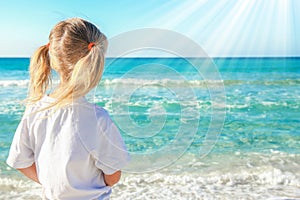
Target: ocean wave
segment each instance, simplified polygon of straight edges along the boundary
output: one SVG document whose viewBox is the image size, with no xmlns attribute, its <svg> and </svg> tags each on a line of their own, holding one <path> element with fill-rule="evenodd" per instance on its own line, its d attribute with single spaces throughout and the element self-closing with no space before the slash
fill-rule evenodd
<svg viewBox="0 0 300 200">
<path fill-rule="evenodd" d="M 188 80 L 186 79 L 182 80 L 165 78 L 161 79 L 148 79 L 128 78 L 118 78 L 114 79 L 103 79 L 101 83 L 101 84 L 105 86 L 116 85 L 151 85 L 174 86 L 192 86 L 196 87 L 203 86 L 207 87 L 208 86 L 219 86 L 226 85 L 224 86 L 237 85 L 263 85 L 267 86 L 272 85 L 291 86 L 296 85 L 300 85 L 300 79 L 296 79 L 274 80 L 207 80 L 209 79 L 201 80 Z"/>
<path fill-rule="evenodd" d="M 252 104 L 244 102 L 238 103 L 227 101 L 226 104 L 216 104 L 216 102 L 213 106 L 210 100 L 203 101 L 199 100 L 174 100 L 165 99 L 155 100 L 151 98 L 145 101 L 143 97 L 135 99 L 134 101 L 130 101 L 121 98 L 112 100 L 110 97 L 107 98 L 95 97 L 89 102 L 93 102 L 103 107 L 108 110 L 112 114 L 120 115 L 129 114 L 149 114 L 151 110 L 158 106 L 163 106 L 162 112 L 166 110 L 168 114 L 177 114 L 182 111 L 178 106 L 185 107 L 185 112 L 189 109 L 196 109 L 203 114 L 204 113 L 208 113 L 212 111 L 212 109 L 226 108 L 228 113 L 235 113 L 238 111 L 244 111 L 250 109 L 260 111 L 276 111 L 282 109 L 287 108 L 291 110 L 295 110 L 299 109 L 300 105 L 298 102 L 291 103 L 283 102 L 277 102 L 263 101 Z M 23 98 L 0 102 L 0 114 L 19 114 L 23 112 L 25 103 L 21 101 L 27 97 L 25 95 Z M 265 112 L 261 115 L 252 116 L 252 118 L 266 116 Z M 167 113 L 156 112 L 157 113 L 151 113 L 159 115 Z"/>
<path fill-rule="evenodd" d="M 268 199 L 300 199 L 300 180 L 299 174 L 294 174 L 288 171 L 283 171 L 273 167 L 262 166 L 255 169 L 249 170 L 245 169 L 235 172 L 216 171 L 212 173 L 205 174 L 196 172 L 188 173 L 183 170 L 181 174 L 173 174 L 161 172 L 142 174 L 128 174 L 124 173 L 120 183 L 113 188 L 113 192 L 111 198 L 116 200 L 133 199 L 141 200 L 146 199 L 163 199 L 167 200 L 180 199 L 253 199 L 261 198 Z M 0 199 L 39 199 L 42 191 L 40 186 L 32 182 L 20 179 L 8 178 L 0 178 Z"/>
<path fill-rule="evenodd" d="M 144 199 L 148 198 L 157 199 L 226 199 L 255 199 L 259 198 L 270 199 L 300 199 L 300 190 L 299 155 L 295 154 L 290 154 L 274 151 L 265 154 L 259 153 L 242 154 L 238 153 L 234 155 L 217 155 L 205 158 L 201 160 L 195 157 L 185 156 L 168 168 L 155 173 L 141 174 L 127 174 L 119 186 L 114 188 L 113 199 Z"/>
<path fill-rule="evenodd" d="M 14 86 L 23 87 L 27 87 L 29 83 L 29 80 L 0 80 L 0 87 L 9 87 Z"/>
<path fill-rule="evenodd" d="M 22 88 L 24 87 L 25 88 L 29 86 L 29 80 L 27 79 L 23 79 L 25 80 L 0 80 L 0 87 L 22 87 Z M 51 82 L 53 83 L 51 84 L 55 85 L 59 83 L 59 81 L 57 80 L 55 80 Z"/>
<path fill-rule="evenodd" d="M 151 85 L 155 86 L 159 85 L 164 86 L 206 86 L 207 84 L 216 85 L 222 84 L 224 82 L 221 80 L 191 80 L 184 80 L 160 79 L 154 80 L 126 78 L 127 79 L 121 79 L 117 78 L 115 79 L 104 79 L 100 82 L 100 86 L 113 86 L 117 85 L 122 86 L 142 86 Z M 29 80 L 0 80 L 0 87 L 10 87 L 14 86 L 23 87 L 28 87 L 29 83 Z"/>
<path fill-rule="evenodd" d="M 226 173 L 215 175 L 187 174 L 177 175 L 172 175 L 160 173 L 141 175 L 130 175 L 126 176 L 121 184 L 117 187 L 115 187 L 112 195 L 112 199 L 146 199 L 147 197 L 151 197 L 151 199 L 166 199 L 166 200 L 181 199 L 257 199 L 257 197 L 269 199 L 295 199 L 300 198 L 299 181 L 295 180 L 297 177 L 288 172 L 283 172 L 277 169 L 272 169 L 271 171 L 257 172 L 248 172 L 242 171 L 236 174 Z M 276 174 L 277 178 L 273 178 Z"/>
<path fill-rule="evenodd" d="M 37 184 L 27 179 L 23 179 L 18 177 L 1 177 L 0 180 L 0 199 L 3 200 L 20 199 L 18 200 L 25 199 L 33 200 L 37 199 L 41 199 L 42 190 L 40 186 Z"/>
<path fill-rule="evenodd" d="M 122 200 L 125 199 L 135 199 L 139 200 L 148 199 L 164 199 L 168 200 L 179 199 L 260 199 L 300 199 L 300 159 L 299 154 L 289 154 L 284 152 L 272 151 L 261 153 L 254 152 L 250 153 L 219 154 L 211 155 L 201 159 L 193 154 L 186 154 L 171 166 L 152 173 L 135 174 L 124 171 L 121 181 L 113 188 L 112 199 Z M 9 175 L 2 171 L 2 175 L 0 179 L 0 199 L 35 199 L 39 198 L 41 191 L 40 186 L 36 184 L 18 176 Z"/>
<path fill-rule="evenodd" d="M 128 78 L 124 79 L 120 78 L 115 78 L 117 79 L 105 79 L 100 82 L 100 86 L 109 87 L 117 87 L 121 88 L 126 87 L 161 87 L 170 88 L 174 87 L 191 88 L 198 87 L 202 88 L 211 87 L 223 87 L 224 85 L 223 80 L 185 80 L 165 79 L 144 79 Z"/>
<path fill-rule="evenodd" d="M 182 80 L 163 78 L 165 79 L 147 79 L 127 78 L 105 79 L 105 78 L 100 82 L 100 86 L 106 86 L 104 87 L 115 86 L 125 87 L 132 86 L 164 86 L 171 87 L 169 86 L 188 87 L 220 87 L 224 85 L 226 86 L 235 85 L 241 85 L 245 84 L 250 85 L 263 85 L 267 86 L 272 85 L 291 86 L 296 85 L 300 85 L 300 80 L 296 79 L 278 80 L 270 80 L 266 81 L 254 80 Z M 23 87 L 27 87 L 30 81 L 26 79 L 24 80 L 0 80 L 0 87 L 10 87 L 14 86 Z M 57 84 L 58 82 L 56 79 L 52 84 Z"/>
</svg>

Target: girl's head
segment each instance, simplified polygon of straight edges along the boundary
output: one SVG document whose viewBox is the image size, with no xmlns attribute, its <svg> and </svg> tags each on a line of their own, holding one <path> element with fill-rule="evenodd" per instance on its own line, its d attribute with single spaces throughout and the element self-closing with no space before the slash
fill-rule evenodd
<svg viewBox="0 0 300 200">
<path fill-rule="evenodd" d="M 54 104 L 58 106 L 71 102 L 73 98 L 77 98 L 83 96 L 96 86 L 100 80 L 102 75 L 104 64 L 104 57 L 107 47 L 107 40 L 105 35 L 94 25 L 82 19 L 76 18 L 72 18 L 58 23 L 51 31 L 49 37 L 49 44 L 40 47 L 34 54 L 31 59 L 30 66 L 30 81 L 29 102 L 35 102 L 41 99 L 45 94 L 48 88 L 50 81 L 51 69 L 57 71 L 60 77 L 60 83 L 54 92 L 56 95 L 57 102 Z"/>
</svg>

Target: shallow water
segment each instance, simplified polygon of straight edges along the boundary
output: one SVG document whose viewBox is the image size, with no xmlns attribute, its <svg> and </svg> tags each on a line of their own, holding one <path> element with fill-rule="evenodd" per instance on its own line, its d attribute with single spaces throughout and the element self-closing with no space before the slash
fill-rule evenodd
<svg viewBox="0 0 300 200">
<path fill-rule="evenodd" d="M 191 65 L 183 59 L 163 58 L 131 59 L 108 60 L 101 84 L 86 97 L 90 100 L 107 109 L 120 129 L 129 150 L 134 157 L 139 154 L 146 155 L 146 159 L 155 159 L 152 169 L 161 168 L 150 173 L 143 172 L 143 164 L 134 159 L 128 169 L 119 185 L 113 189 L 112 199 L 296 199 L 300 199 L 300 111 L 300 58 L 217 58 L 213 60 L 221 76 L 221 80 L 207 80 Z M 35 199 L 40 193 L 40 188 L 27 180 L 6 165 L 5 161 L 14 132 L 25 108 L 18 103 L 27 96 L 28 74 L 27 70 L 29 59 L 12 59 L 0 59 L 0 187 L 0 199 Z M 211 150 L 206 157 L 200 156 L 215 110 L 226 108 L 225 120 L 220 135 L 211 139 Z M 224 84 L 226 101 L 216 105 L 212 100 L 211 88 L 219 88 Z M 177 146 L 171 146 L 176 141 Z"/>
</svg>

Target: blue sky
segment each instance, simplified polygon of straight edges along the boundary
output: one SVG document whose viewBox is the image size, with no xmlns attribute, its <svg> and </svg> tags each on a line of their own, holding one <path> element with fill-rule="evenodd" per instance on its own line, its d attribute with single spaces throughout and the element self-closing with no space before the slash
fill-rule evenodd
<svg viewBox="0 0 300 200">
<path fill-rule="evenodd" d="M 72 17 L 80 17 L 93 22 L 110 38 L 123 32 L 141 28 L 161 28 L 176 31 L 192 39 L 204 48 L 209 56 L 300 56 L 300 0 L 192 0 L 175 0 L 171 1 L 157 0 L 142 1 L 138 0 L 106 1 L 101 0 L 95 1 L 70 0 L 60 1 L 56 0 L 48 1 L 35 1 L 12 0 L 8 1 L 1 1 L 0 8 L 1 29 L 0 34 L 0 57 L 29 57 L 37 47 L 48 42 L 49 31 L 59 21 Z"/>
</svg>

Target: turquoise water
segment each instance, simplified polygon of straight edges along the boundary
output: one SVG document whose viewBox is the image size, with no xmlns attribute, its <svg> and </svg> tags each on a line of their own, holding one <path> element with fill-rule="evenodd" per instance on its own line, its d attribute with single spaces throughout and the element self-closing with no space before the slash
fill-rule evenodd
<svg viewBox="0 0 300 200">
<path fill-rule="evenodd" d="M 180 141 L 191 141 L 183 144 L 186 145 L 185 156 L 179 160 L 176 166 L 163 169 L 168 173 L 181 169 L 181 173 L 195 173 L 195 171 L 205 174 L 212 172 L 227 173 L 232 179 L 236 178 L 249 185 L 254 184 L 264 175 L 270 178 L 261 183 L 266 185 L 274 183 L 274 170 L 281 170 L 276 176 L 281 176 L 288 181 L 287 187 L 293 187 L 294 197 L 300 189 L 299 177 L 300 159 L 300 62 L 300 58 L 214 58 L 213 60 L 220 74 L 225 91 L 226 101 L 224 105 L 226 110 L 225 120 L 219 137 L 208 156 L 200 159 L 198 156 L 213 116 L 211 94 L 203 77 L 193 66 L 184 59 L 174 58 L 128 58 L 116 59 L 108 58 L 101 84 L 86 97 L 108 110 L 119 127 L 130 152 L 144 154 L 158 152 L 175 140 L 182 127 L 184 127 Z M 26 97 L 28 82 L 28 70 L 29 58 L 0 58 L 0 177 L 14 177 L 17 173 L 6 166 L 5 162 L 13 135 L 24 109 L 20 102 Z M 246 177 L 235 177 L 235 171 L 238 167 L 259 177 L 252 182 Z M 284 196 L 274 188 L 272 195 Z M 132 90 L 129 96 L 123 95 Z M 270 176 L 265 173 L 273 170 Z M 267 167 L 271 167 L 263 171 L 259 171 Z M 194 130 L 196 134 L 189 134 Z"/>
</svg>

